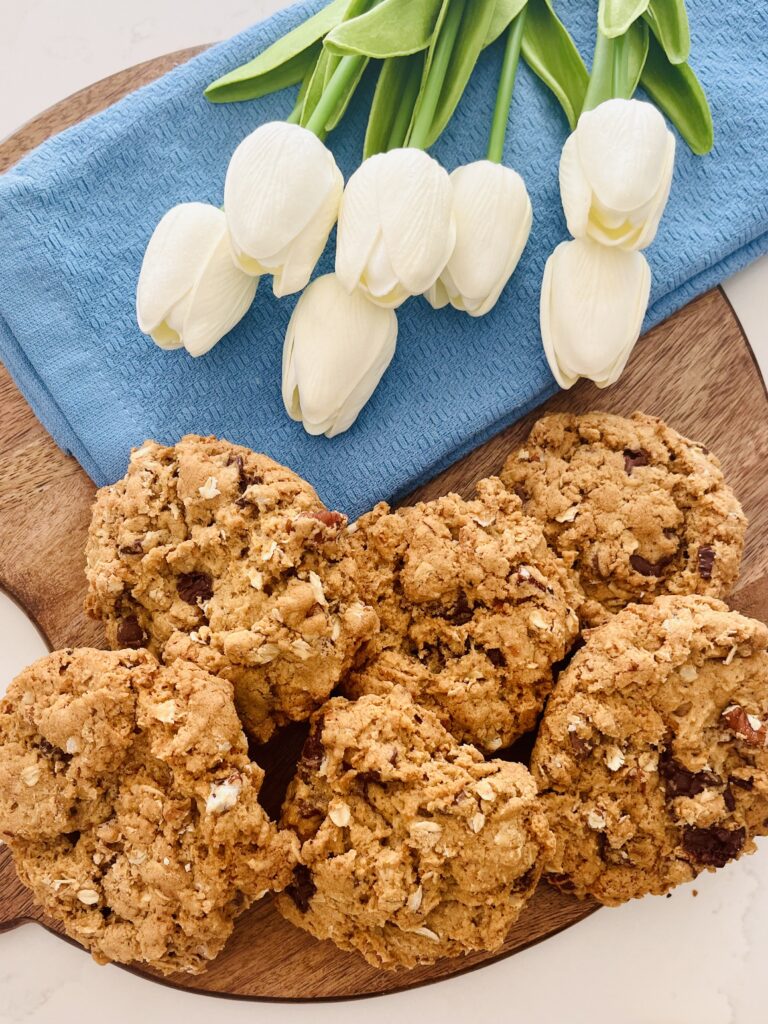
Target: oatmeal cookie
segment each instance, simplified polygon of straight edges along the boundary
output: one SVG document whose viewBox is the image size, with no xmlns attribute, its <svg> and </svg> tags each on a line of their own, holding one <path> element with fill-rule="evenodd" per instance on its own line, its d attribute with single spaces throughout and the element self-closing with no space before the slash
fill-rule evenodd
<svg viewBox="0 0 768 1024">
<path fill-rule="evenodd" d="M 460 746 L 434 715 L 415 704 L 405 690 L 397 686 L 384 697 L 366 696 L 353 703 L 336 697 L 313 717 L 311 731 L 283 810 L 282 824 L 295 830 L 301 843 L 301 862 L 294 870 L 294 880 L 279 899 L 280 910 L 290 921 L 345 950 L 358 950 L 372 966 L 389 969 L 432 963 L 439 958 L 498 948 L 534 890 L 553 842 L 529 772 L 522 764 L 485 760 L 473 746 Z"/>
<path fill-rule="evenodd" d="M 234 918 L 265 892 L 282 888 L 290 879 L 297 850 L 296 837 L 276 829 L 256 800 L 264 773 L 249 760 L 245 737 L 235 710 L 231 684 L 183 661 L 164 668 L 146 651 L 105 652 L 81 649 L 54 652 L 17 676 L 0 706 L 0 836 L 9 846 L 20 877 L 47 913 L 100 961 L 143 962 L 164 973 L 198 973 L 220 951 L 232 931 Z"/>
<path fill-rule="evenodd" d="M 354 524 L 351 541 L 362 598 L 377 609 L 382 629 L 362 650 L 343 686 L 347 696 L 387 692 L 395 685 L 404 685 L 419 703 L 433 711 L 457 738 L 493 752 L 532 728 L 552 686 L 552 666 L 567 653 L 578 631 L 577 607 L 581 598 L 561 561 L 547 547 L 539 524 L 521 513 L 519 499 L 508 493 L 496 478 L 481 482 L 476 500 L 466 501 L 454 494 L 394 511 L 382 504 Z"/>
<path fill-rule="evenodd" d="M 558 844 L 550 869 L 561 888 L 614 905 L 648 893 L 660 893 L 755 849 L 754 837 L 768 833 L 768 627 L 732 611 L 713 598 L 663 596 L 650 605 L 631 605 L 588 635 L 587 643 L 560 678 L 546 709 L 531 764 Z"/>
<path fill-rule="evenodd" d="M 718 460 L 705 447 L 682 437 L 659 419 L 636 412 L 630 419 L 600 412 L 578 416 L 569 414 L 547 416 L 537 422 L 524 446 L 510 456 L 501 475 L 506 485 L 523 499 L 525 512 L 540 520 L 549 543 L 576 572 L 588 599 L 581 610 L 583 621 L 594 626 L 632 601 L 647 603 L 662 594 L 698 594 L 722 598 L 731 591 L 738 574 L 747 524 L 739 503 L 725 482 Z"/>
<path fill-rule="evenodd" d="M 359 603 L 355 590 L 355 566 L 346 549 L 346 518 L 324 506 L 309 484 L 263 455 L 214 438 L 185 437 L 173 448 L 150 441 L 133 452 L 126 478 L 97 492 L 87 548 L 88 612 L 105 623 L 108 641 L 113 648 L 146 647 L 168 662 L 181 657 L 233 682 L 238 709 L 248 732 L 257 740 L 266 741 L 276 726 L 305 718 L 326 699 L 350 663 L 357 648 L 377 627 L 375 612 Z"/>
</svg>

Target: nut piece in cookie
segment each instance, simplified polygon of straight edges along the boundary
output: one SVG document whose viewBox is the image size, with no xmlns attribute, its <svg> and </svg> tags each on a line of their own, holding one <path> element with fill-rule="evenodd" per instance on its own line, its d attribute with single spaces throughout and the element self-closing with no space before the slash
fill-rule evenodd
<svg viewBox="0 0 768 1024">
<path fill-rule="evenodd" d="M 731 611 L 715 598 L 663 596 L 650 605 L 631 605 L 588 634 L 587 643 L 560 677 L 546 710 L 533 754 L 532 766 L 558 846 L 550 867 L 558 887 L 614 905 L 648 893 L 659 894 L 755 849 L 754 837 L 768 833 L 768 626 Z"/>
<path fill-rule="evenodd" d="M 313 717 L 311 731 L 284 806 L 282 824 L 293 829 L 301 841 L 301 862 L 278 905 L 284 917 L 322 939 L 330 939 L 343 949 L 359 951 L 372 966 L 389 969 L 432 963 L 439 958 L 498 948 L 534 890 L 553 842 L 531 776 L 523 765 L 499 761 L 486 762 L 474 747 L 459 745 L 433 714 L 415 704 L 405 690 L 397 686 L 384 697 L 366 696 L 353 703 L 336 697 Z"/>
<path fill-rule="evenodd" d="M 277 830 L 256 800 L 264 773 L 248 757 L 246 740 L 235 711 L 231 685 L 184 661 L 163 669 L 147 651 L 105 652 L 81 648 L 54 653 L 33 664 L 15 679 L 0 706 L 0 836 L 9 846 L 20 877 L 49 916 L 62 923 L 67 934 L 90 950 L 97 961 L 143 962 L 164 973 L 198 973 L 218 954 L 232 931 L 234 918 L 265 892 L 280 889 L 290 880 L 296 853 L 296 837 Z"/>
<path fill-rule="evenodd" d="M 97 493 L 87 547 L 88 613 L 104 621 L 108 640 L 113 648 L 145 646 L 168 663 L 176 658 L 191 661 L 231 682 L 246 730 L 257 740 L 266 741 L 277 726 L 305 718 L 326 699 L 348 667 L 357 648 L 378 628 L 375 613 L 358 601 L 355 590 L 355 567 L 346 550 L 345 517 L 326 509 L 311 486 L 283 466 L 245 448 L 211 438 L 187 436 L 172 448 L 149 441 L 133 452 L 126 478 Z"/>
<path fill-rule="evenodd" d="M 454 494 L 394 511 L 382 504 L 359 520 L 350 541 L 357 564 L 361 597 L 378 611 L 382 629 L 361 651 L 343 686 L 347 696 L 387 692 L 395 685 L 404 685 L 418 703 L 432 710 L 457 739 L 493 752 L 533 728 L 552 685 L 552 666 L 569 651 L 578 631 L 577 609 L 581 598 L 562 562 L 547 547 L 539 523 L 521 513 L 519 499 L 507 492 L 496 478 L 480 482 L 476 500 L 466 501 Z"/>
<path fill-rule="evenodd" d="M 679 435 L 659 419 L 636 413 L 629 419 L 597 411 L 584 415 L 562 414 L 543 417 L 535 425 L 526 443 L 509 457 L 501 477 L 505 484 L 522 498 L 526 512 L 540 520 L 549 543 L 575 571 L 588 599 L 580 611 L 584 621 L 593 626 L 631 602 L 648 603 L 661 594 L 697 594 L 721 598 L 729 593 L 737 578 L 747 524 L 739 503 L 725 481 L 718 460 L 706 448 Z"/>
</svg>

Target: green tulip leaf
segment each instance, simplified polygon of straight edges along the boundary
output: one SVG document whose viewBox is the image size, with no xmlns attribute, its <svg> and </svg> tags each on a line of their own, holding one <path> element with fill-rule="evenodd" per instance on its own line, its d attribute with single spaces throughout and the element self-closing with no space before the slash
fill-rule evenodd
<svg viewBox="0 0 768 1024">
<path fill-rule="evenodd" d="M 712 149 L 714 138 L 714 131 L 711 112 L 703 89 L 691 67 L 686 63 L 672 64 L 660 44 L 651 33 L 648 55 L 640 83 L 650 97 L 667 115 L 695 154 L 704 155 Z"/>
<path fill-rule="evenodd" d="M 647 58 L 649 47 L 649 32 L 647 24 L 641 19 L 632 23 L 622 40 L 623 48 L 623 53 L 621 81 L 614 83 L 614 96 L 628 99 L 633 96 L 638 86 Z"/>
<path fill-rule="evenodd" d="M 366 13 L 336 25 L 326 36 L 325 45 L 335 55 L 362 55 L 380 59 L 411 54 L 426 49 L 431 43 L 442 5 L 442 0 L 384 0 Z"/>
<path fill-rule="evenodd" d="M 307 86 L 301 111 L 300 124 L 305 127 L 309 122 L 326 88 L 332 74 L 328 74 L 328 66 L 334 61 L 334 71 L 339 62 L 324 47 L 315 66 L 314 72 Z M 325 131 L 331 131 L 336 127 L 344 115 L 368 64 L 368 58 L 360 58 L 358 70 L 355 75 L 345 86 L 339 95 L 331 113 L 324 125 Z"/>
<path fill-rule="evenodd" d="M 351 0 L 334 0 L 330 4 L 277 41 L 252 60 L 211 83 L 205 91 L 206 98 L 215 103 L 254 99 L 282 89 L 301 81 L 317 59 L 318 49 L 324 36 L 342 21 Z"/>
<path fill-rule="evenodd" d="M 414 143 L 425 149 L 430 147 L 440 136 L 450 120 L 463 94 L 485 44 L 490 23 L 493 16 L 496 0 L 449 0 L 446 8 L 458 3 L 463 7 L 461 22 L 455 44 L 449 58 L 445 76 L 427 129 Z M 413 136 L 413 130 L 419 122 L 422 105 L 430 100 L 427 79 L 440 41 L 438 32 L 425 62 L 425 74 L 414 112 L 409 141 Z M 442 16 L 447 18 L 447 11 Z"/>
<path fill-rule="evenodd" d="M 656 38 L 663 48 L 669 61 L 674 64 L 684 63 L 689 57 L 691 45 L 689 22 L 684 0 L 651 0 L 645 16 Z"/>
<path fill-rule="evenodd" d="M 614 38 L 625 34 L 629 28 L 648 8 L 649 0 L 599 0 L 598 15 L 598 28 L 607 38 Z"/>
<path fill-rule="evenodd" d="M 562 106 L 571 128 L 575 128 L 583 103 L 590 75 L 568 31 L 555 14 L 550 0 L 528 0 L 525 26 L 522 45 L 523 58 L 533 71 L 552 91 Z"/>
<path fill-rule="evenodd" d="M 484 45 L 489 46 L 504 33 L 514 19 L 526 5 L 527 0 L 498 0 L 493 14 Z"/>
<path fill-rule="evenodd" d="M 424 61 L 423 53 L 403 57 L 386 59 L 382 64 L 370 112 L 364 146 L 364 159 L 393 148 L 401 147 L 405 142 L 419 90 Z"/>
</svg>

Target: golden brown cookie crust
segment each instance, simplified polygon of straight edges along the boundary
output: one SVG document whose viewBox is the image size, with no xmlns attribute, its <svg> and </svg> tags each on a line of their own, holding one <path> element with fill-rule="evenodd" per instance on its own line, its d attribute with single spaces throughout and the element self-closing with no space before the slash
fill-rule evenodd
<svg viewBox="0 0 768 1024">
<path fill-rule="evenodd" d="M 595 411 L 584 415 L 561 414 L 544 417 L 536 423 L 526 443 L 509 457 L 501 476 L 505 484 L 523 499 L 524 510 L 541 522 L 550 545 L 573 567 L 588 598 L 581 611 L 584 622 L 595 625 L 630 602 L 649 602 L 661 594 L 698 594 L 716 597 L 728 595 L 737 579 L 747 523 L 737 499 L 726 484 L 718 460 L 703 446 L 684 438 L 659 419 L 639 413 L 627 418 Z"/>
<path fill-rule="evenodd" d="M 552 842 L 530 773 L 521 764 L 484 760 L 476 748 L 459 745 L 432 714 L 416 705 L 403 688 L 397 687 L 383 697 L 366 696 L 353 703 L 336 697 L 315 715 L 299 768 L 284 804 L 282 823 L 295 831 L 301 842 L 301 862 L 278 907 L 289 920 L 321 939 L 332 939 L 341 949 L 358 950 L 372 966 L 389 969 L 432 963 L 439 958 L 498 948 L 534 891 Z"/>
<path fill-rule="evenodd" d="M 235 711 L 231 685 L 186 662 L 163 668 L 145 651 L 106 652 L 84 649 L 55 652 L 27 668 L 11 685 L 0 707 L 0 835 L 10 848 L 21 880 L 28 885 L 45 911 L 100 961 L 143 962 L 162 972 L 199 972 L 221 949 L 232 930 L 234 918 L 264 892 L 280 889 L 289 881 L 296 851 L 295 837 L 276 829 L 256 800 L 264 773 L 249 760 L 245 736 Z"/>
<path fill-rule="evenodd" d="M 267 740 L 276 726 L 305 718 L 326 699 L 350 663 L 357 647 L 377 629 L 376 615 L 356 599 L 354 562 L 346 555 L 346 518 L 327 509 L 309 484 L 265 456 L 215 438 L 185 437 L 173 448 L 149 441 L 133 452 L 126 478 L 97 493 L 87 547 L 88 613 L 103 620 L 111 647 L 146 647 L 165 660 L 187 659 L 233 682 L 239 711 L 249 733 L 259 741 Z"/>
<path fill-rule="evenodd" d="M 581 598 L 562 562 L 547 547 L 539 524 L 521 513 L 519 500 L 493 478 L 480 482 L 476 500 L 466 501 L 454 494 L 394 511 L 382 504 L 353 525 L 352 550 L 357 563 L 361 596 L 378 611 L 382 630 L 363 648 L 343 686 L 347 696 L 388 692 L 394 685 L 403 685 L 419 703 L 433 711 L 460 741 L 473 743 L 488 751 L 496 751 L 533 727 L 552 685 L 552 665 L 566 655 L 578 631 L 577 608 Z"/>
<path fill-rule="evenodd" d="M 547 707 L 534 750 L 531 769 L 542 792 L 558 848 L 551 865 L 557 884 L 581 897 L 590 895 L 611 906 L 651 892 L 658 894 L 755 849 L 754 837 L 768 833 L 768 626 L 729 610 L 725 604 L 711 598 L 664 596 L 649 605 L 631 605 L 588 635 L 587 643 L 560 678 Z"/>
</svg>

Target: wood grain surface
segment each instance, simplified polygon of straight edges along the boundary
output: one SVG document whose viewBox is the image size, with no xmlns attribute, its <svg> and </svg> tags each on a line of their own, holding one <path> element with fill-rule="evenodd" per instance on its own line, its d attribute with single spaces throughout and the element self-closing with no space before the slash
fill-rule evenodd
<svg viewBox="0 0 768 1024">
<path fill-rule="evenodd" d="M 542 408 L 547 411 L 604 410 L 627 414 L 638 408 L 663 417 L 678 430 L 702 442 L 718 454 L 751 522 L 743 570 L 734 606 L 765 619 L 768 602 L 768 398 L 746 340 L 721 290 L 702 296 L 642 339 L 621 382 L 605 392 L 583 382 L 571 391 L 558 394 Z M 31 615 L 53 647 L 104 644 L 100 627 L 84 617 L 84 545 L 94 487 L 76 462 L 57 449 L 5 371 L 0 366 L 0 583 Z M 594 903 L 577 901 L 542 885 L 500 952 L 451 961 L 401 974 L 370 969 L 357 955 L 343 953 L 286 923 L 268 898 L 241 917 L 224 952 L 201 977 L 176 976 L 168 982 L 192 990 L 263 999 L 311 999 L 351 997 L 400 990 L 456 974 L 510 954 L 578 922 L 597 908 Z M 47 111 L 0 145 L 0 170 L 4 170 L 48 136 L 101 109 L 197 52 L 189 50 L 151 61 L 92 86 Z M 409 500 L 432 498 L 452 490 L 469 497 L 478 479 L 499 471 L 510 448 L 525 436 L 538 412 L 500 434 L 418 490 Z M 303 727 L 295 727 L 253 754 L 266 767 L 265 804 L 275 812 L 303 738 Z M 0 932 L 31 919 L 56 932 L 56 925 L 42 917 L 16 876 L 8 850 L 0 847 Z M 524 745 L 507 756 L 524 756 Z"/>
</svg>

